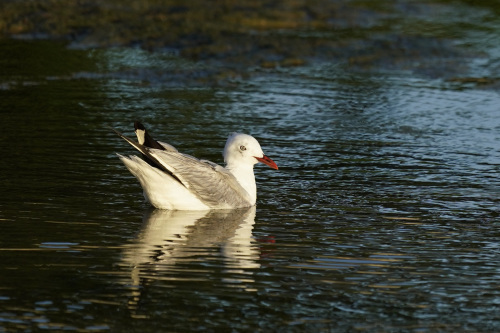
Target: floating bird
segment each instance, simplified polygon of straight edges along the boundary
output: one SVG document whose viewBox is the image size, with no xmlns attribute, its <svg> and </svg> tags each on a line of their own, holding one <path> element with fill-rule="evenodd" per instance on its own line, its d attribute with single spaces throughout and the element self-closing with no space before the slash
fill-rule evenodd
<svg viewBox="0 0 500 333">
<path fill-rule="evenodd" d="M 276 163 L 264 154 L 258 141 L 250 135 L 238 133 L 232 133 L 228 138 L 223 152 L 226 168 L 212 162 L 198 159 L 189 155 L 181 153 L 174 147 L 164 142 L 155 141 L 140 122 L 135 122 L 134 126 L 138 141 L 137 143 L 115 130 L 118 135 L 142 153 L 142 157 L 118 155 L 127 168 L 139 181 L 143 189 L 145 199 L 156 208 L 174 210 L 199 210 L 240 208 L 253 206 L 256 202 L 256 186 L 253 166 L 259 162 L 264 163 L 274 169 L 278 169 Z"/>
</svg>

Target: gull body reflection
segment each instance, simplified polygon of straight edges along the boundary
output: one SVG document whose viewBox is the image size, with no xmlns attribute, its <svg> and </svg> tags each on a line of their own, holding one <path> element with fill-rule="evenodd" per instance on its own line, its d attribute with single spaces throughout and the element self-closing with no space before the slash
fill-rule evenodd
<svg viewBox="0 0 500 333">
<path fill-rule="evenodd" d="M 189 274 L 188 267 L 182 276 L 174 275 L 179 272 L 179 265 L 194 264 L 215 257 L 222 257 L 223 271 L 251 275 L 251 269 L 260 267 L 258 246 L 252 236 L 252 232 L 255 221 L 256 208 L 254 207 L 232 210 L 194 211 L 175 211 L 152 209 L 146 212 L 143 219 L 143 225 L 134 242 L 125 248 L 122 259 L 122 263 L 131 268 L 133 284 L 137 286 L 141 286 L 141 278 L 156 279 L 165 279 L 167 274 L 169 279 L 186 278 Z M 170 273 L 175 267 L 176 273 Z M 249 281 L 247 276 L 244 281 Z"/>
</svg>

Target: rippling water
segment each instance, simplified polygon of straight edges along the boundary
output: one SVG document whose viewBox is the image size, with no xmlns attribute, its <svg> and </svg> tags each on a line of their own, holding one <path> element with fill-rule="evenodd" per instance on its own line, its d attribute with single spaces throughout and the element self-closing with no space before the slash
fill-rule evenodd
<svg viewBox="0 0 500 333">
<path fill-rule="evenodd" d="M 91 332 L 276 331 L 351 331 L 374 332 L 401 331 L 499 331 L 500 246 L 498 229 L 500 169 L 500 96 L 494 87 L 440 79 L 403 70 L 362 70 L 321 62 L 298 68 L 255 70 L 249 78 L 233 80 L 222 86 L 190 85 L 174 86 L 171 69 L 182 68 L 193 74 L 200 70 L 197 66 L 168 55 L 125 49 L 97 50 L 70 50 L 56 42 L 3 41 L 2 64 L 7 64 L 0 83 L 3 153 L 0 174 L 3 189 L 0 202 L 0 332 L 66 331 Z M 257 209 L 213 212 L 170 212 L 150 209 L 143 201 L 140 187 L 114 154 L 134 154 L 133 149 L 114 135 L 109 126 L 132 135 L 132 122 L 138 119 L 147 124 L 154 136 L 192 155 L 222 163 L 221 152 L 228 133 L 239 130 L 257 136 L 267 154 L 279 164 L 279 172 L 257 165 L 258 197 Z M 30 54 L 29 62 L 21 54 Z"/>
</svg>

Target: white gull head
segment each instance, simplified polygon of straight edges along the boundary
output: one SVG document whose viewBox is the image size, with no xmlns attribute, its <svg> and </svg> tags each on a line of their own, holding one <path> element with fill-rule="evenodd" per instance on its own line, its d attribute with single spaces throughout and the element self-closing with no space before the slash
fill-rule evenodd
<svg viewBox="0 0 500 333">
<path fill-rule="evenodd" d="M 253 166 L 259 162 L 261 162 L 269 166 L 274 169 L 278 169 L 276 163 L 266 156 L 265 156 L 259 143 L 255 138 L 249 135 L 235 132 L 230 135 L 227 140 L 223 153 L 224 160 L 226 164 L 227 169 L 232 170 L 243 168 L 253 168 Z"/>
<path fill-rule="evenodd" d="M 254 205 L 256 201 L 256 184 L 253 170 L 253 166 L 259 162 L 261 162 L 269 166 L 274 169 L 278 169 L 277 164 L 264 154 L 260 145 L 256 139 L 250 135 L 238 133 L 233 133 L 228 137 L 223 154 L 226 165 L 226 169 L 233 174 L 236 179 L 249 195 L 251 199 L 251 204 Z"/>
</svg>

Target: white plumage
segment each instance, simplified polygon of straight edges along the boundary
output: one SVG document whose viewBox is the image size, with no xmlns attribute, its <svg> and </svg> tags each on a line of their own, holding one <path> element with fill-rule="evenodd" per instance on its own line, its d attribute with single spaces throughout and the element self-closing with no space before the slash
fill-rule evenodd
<svg viewBox="0 0 500 333">
<path fill-rule="evenodd" d="M 121 137 L 142 153 L 143 157 L 118 155 L 127 168 L 139 181 L 143 189 L 146 200 L 157 208 L 175 210 L 192 210 L 229 209 L 254 206 L 256 202 L 256 186 L 253 167 L 256 163 L 261 162 L 277 170 L 277 164 L 269 158 L 265 156 L 257 140 L 249 135 L 238 133 L 231 134 L 227 140 L 223 154 L 226 164 L 225 168 L 209 161 L 199 160 L 191 156 L 179 152 L 171 145 L 153 140 L 142 124 L 135 122 L 135 130 L 139 142 L 135 142 L 115 131 Z"/>
</svg>

